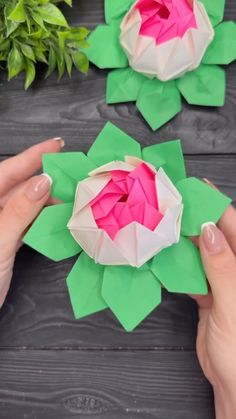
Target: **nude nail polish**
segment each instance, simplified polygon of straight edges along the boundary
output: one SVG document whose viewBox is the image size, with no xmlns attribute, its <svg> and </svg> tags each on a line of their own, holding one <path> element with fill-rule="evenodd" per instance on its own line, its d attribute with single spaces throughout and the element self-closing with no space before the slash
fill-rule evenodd
<svg viewBox="0 0 236 419">
<path fill-rule="evenodd" d="M 201 232 L 201 236 L 203 240 L 204 245 L 206 249 L 209 253 L 215 254 L 219 253 L 223 251 L 225 247 L 225 242 L 223 234 L 213 222 L 207 222 L 202 225 Z"/>
<path fill-rule="evenodd" d="M 52 138 L 52 140 L 60 142 L 60 145 L 62 149 L 65 145 L 65 141 L 60 137 L 54 137 L 56 138 Z"/>
<path fill-rule="evenodd" d="M 38 201 L 40 200 L 49 193 L 51 188 L 52 182 L 52 180 L 50 176 L 44 173 L 31 179 L 25 191 L 25 194 L 29 200 L 34 201 Z"/>
</svg>

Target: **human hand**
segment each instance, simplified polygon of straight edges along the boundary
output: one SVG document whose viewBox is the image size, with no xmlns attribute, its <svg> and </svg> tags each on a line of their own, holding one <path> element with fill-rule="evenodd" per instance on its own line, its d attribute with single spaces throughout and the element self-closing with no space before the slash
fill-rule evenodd
<svg viewBox="0 0 236 419">
<path fill-rule="evenodd" d="M 54 139 L 45 141 L 34 146 L 22 153 L 0 163 L 0 307 L 2 306 L 8 291 L 10 285 L 15 257 L 17 251 L 20 246 L 22 237 L 24 232 L 38 214 L 43 207 L 49 200 L 51 183 L 50 177 L 44 174 L 37 176 L 33 176 L 36 172 L 40 170 L 42 163 L 42 154 L 59 152 L 65 143 L 59 138 Z"/>
<path fill-rule="evenodd" d="M 199 319 L 197 341 L 197 353 L 201 367 L 205 375 L 212 385 L 214 389 L 216 417 L 218 419 L 236 419 L 236 256 L 236 211 L 232 206 L 227 209 L 217 226 L 212 223 L 208 223 L 203 226 L 201 235 L 199 239 L 199 246 L 202 259 L 211 290 L 207 296 L 196 296 L 194 297 L 198 304 L 199 308 Z"/>
</svg>

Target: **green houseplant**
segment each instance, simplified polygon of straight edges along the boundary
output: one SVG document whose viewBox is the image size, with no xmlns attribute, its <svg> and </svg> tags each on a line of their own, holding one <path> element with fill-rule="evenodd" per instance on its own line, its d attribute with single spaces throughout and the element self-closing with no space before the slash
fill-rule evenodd
<svg viewBox="0 0 236 419">
<path fill-rule="evenodd" d="M 71 27 L 58 6 L 63 0 L 0 0 L 0 58 L 1 68 L 6 68 L 8 72 L 8 78 L 9 80 L 16 76 L 21 72 L 25 72 L 25 90 L 29 87 L 35 78 L 37 62 L 43 62 L 48 66 L 46 77 L 50 75 L 57 68 L 59 80 L 66 70 L 70 77 L 73 65 L 83 73 L 87 73 L 88 69 L 88 60 L 85 54 L 82 50 L 87 46 L 86 38 L 89 32 L 87 28 L 83 27 Z M 72 7 L 72 0 L 65 0 L 64 2 Z"/>
</svg>

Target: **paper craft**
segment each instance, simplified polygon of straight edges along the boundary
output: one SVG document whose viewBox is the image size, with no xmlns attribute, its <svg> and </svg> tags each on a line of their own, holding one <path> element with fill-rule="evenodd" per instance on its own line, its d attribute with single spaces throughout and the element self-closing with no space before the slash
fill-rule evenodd
<svg viewBox="0 0 236 419">
<path fill-rule="evenodd" d="M 223 106 L 225 101 L 225 70 L 218 65 L 228 65 L 236 59 L 236 25 L 234 21 L 222 22 L 224 12 L 225 0 L 137 0 L 104 0 L 106 24 L 97 26 L 90 36 L 89 41 L 90 46 L 85 50 L 90 61 L 100 68 L 114 69 L 107 75 L 106 102 L 110 104 L 135 101 L 140 112 L 151 128 L 155 130 L 170 120 L 181 111 L 181 95 L 189 104 L 216 107 Z"/>
<path fill-rule="evenodd" d="M 48 154 L 43 157 L 43 169 L 53 178 L 52 195 L 65 203 L 44 208 L 24 238 L 24 242 L 47 257 L 57 261 L 79 254 L 78 259 L 67 279 L 68 288 L 75 317 L 78 319 L 109 307 L 127 331 L 131 331 L 156 307 L 160 304 L 162 287 L 170 291 L 192 294 L 205 294 L 209 291 L 198 250 L 187 237 L 200 234 L 202 223 L 210 221 L 217 222 L 231 202 L 229 198 L 196 178 L 187 178 L 180 140 L 172 141 L 147 147 L 142 150 L 137 142 L 111 123 L 107 123 L 89 150 L 87 156 L 79 152 L 70 153 Z"/>
<path fill-rule="evenodd" d="M 98 169 L 90 173 L 90 177 L 78 183 L 73 214 L 68 224 L 71 234 L 85 252 L 98 263 L 105 265 L 128 265 L 139 267 L 149 260 L 162 249 L 179 241 L 181 219 L 183 206 L 181 196 L 161 167 L 158 171 L 150 165 L 136 158 L 130 157 L 125 157 L 125 162 L 117 161 L 103 165 Z"/>
<path fill-rule="evenodd" d="M 121 29 L 120 42 L 129 60 L 130 67 L 136 71 L 145 74 L 150 77 L 156 77 L 160 80 L 167 81 L 181 76 L 188 71 L 193 70 L 198 67 L 207 48 L 213 39 L 214 35 L 214 31 L 204 6 L 196 0 L 190 4 L 189 0 L 139 0 L 130 10 L 121 23 Z"/>
</svg>

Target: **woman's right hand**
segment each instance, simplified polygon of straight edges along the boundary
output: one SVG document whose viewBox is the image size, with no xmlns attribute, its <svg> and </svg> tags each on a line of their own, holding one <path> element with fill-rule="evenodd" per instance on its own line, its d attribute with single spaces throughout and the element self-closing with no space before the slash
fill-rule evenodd
<svg viewBox="0 0 236 419">
<path fill-rule="evenodd" d="M 213 223 L 208 223 L 203 226 L 201 235 L 199 241 L 199 246 L 202 259 L 211 290 L 207 296 L 196 296 L 194 297 L 198 304 L 199 308 L 199 320 L 197 340 L 197 352 L 200 364 L 205 375 L 213 387 L 215 399 L 216 419 L 236 419 L 236 256 L 236 210 L 231 206 L 227 210 L 219 222 L 218 227 Z"/>
</svg>

